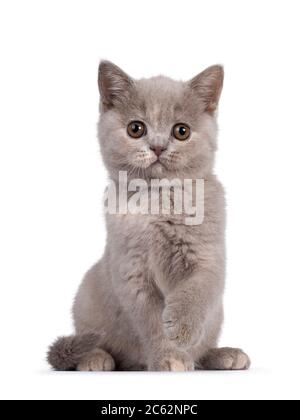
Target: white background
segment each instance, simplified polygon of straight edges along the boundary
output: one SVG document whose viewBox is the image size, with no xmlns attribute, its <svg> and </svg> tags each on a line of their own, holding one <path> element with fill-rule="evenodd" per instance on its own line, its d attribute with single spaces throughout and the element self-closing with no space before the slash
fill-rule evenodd
<svg viewBox="0 0 300 420">
<path fill-rule="evenodd" d="M 299 190 L 299 113 L 300 77 L 299 44 L 300 34 L 298 1 L 185 0 L 33 1 L 0 0 L 0 138 L 1 142 L 0 161 L 1 202 L 0 235 L 0 308 L 1 398 L 28 399 L 105 399 L 110 398 L 262 399 L 299 398 L 299 267 L 300 213 Z M 251 355 L 253 370 L 245 373 L 214 373 L 198 372 L 182 374 L 126 373 L 88 374 L 51 372 L 45 361 L 46 348 L 56 336 L 72 333 L 70 309 L 77 288 L 86 269 L 100 257 L 105 245 L 105 234 L 101 203 L 101 196 L 107 181 L 96 138 L 96 124 L 98 115 L 97 68 L 100 58 L 111 59 L 136 78 L 163 73 L 175 78 L 188 79 L 211 64 L 223 63 L 226 71 L 225 86 L 220 107 L 219 150 L 216 171 L 226 188 L 228 201 L 228 275 L 226 295 L 226 319 L 221 344 L 242 347 Z"/>
</svg>

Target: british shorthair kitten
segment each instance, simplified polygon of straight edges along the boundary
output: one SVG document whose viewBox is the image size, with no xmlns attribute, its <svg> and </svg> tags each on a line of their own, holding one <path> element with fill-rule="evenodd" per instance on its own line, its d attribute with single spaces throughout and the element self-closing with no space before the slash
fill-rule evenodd
<svg viewBox="0 0 300 420">
<path fill-rule="evenodd" d="M 136 179 L 142 180 L 147 197 L 153 180 L 178 180 L 184 184 L 185 180 L 203 180 L 204 213 L 201 223 L 186 223 L 186 213 L 172 211 L 168 214 L 160 210 L 156 212 L 106 212 L 107 243 L 103 258 L 88 271 L 78 291 L 73 308 L 75 331 L 73 336 L 59 338 L 49 349 L 48 360 L 55 370 L 99 371 L 122 370 L 187 371 L 198 369 L 221 370 L 242 370 L 250 368 L 250 360 L 244 352 L 238 349 L 217 347 L 223 319 L 223 300 L 225 269 L 224 229 L 225 219 L 223 188 L 213 173 L 217 134 L 216 114 L 223 83 L 224 72 L 221 66 L 210 67 L 188 82 L 177 81 L 161 76 L 148 79 L 135 80 L 109 61 L 101 61 L 99 69 L 100 108 L 99 137 L 103 159 L 116 192 L 120 192 L 120 173 L 125 174 L 127 185 Z M 171 196 L 170 202 L 173 210 L 174 201 Z M 128 201 L 133 190 L 129 188 Z M 157 200 L 161 200 L 160 188 Z"/>
</svg>

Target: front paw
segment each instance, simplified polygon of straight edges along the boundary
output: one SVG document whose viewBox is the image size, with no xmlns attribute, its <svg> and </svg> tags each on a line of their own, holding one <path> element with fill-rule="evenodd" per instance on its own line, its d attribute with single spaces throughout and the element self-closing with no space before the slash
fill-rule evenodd
<svg viewBox="0 0 300 420">
<path fill-rule="evenodd" d="M 201 337 L 202 331 L 200 318 L 197 314 L 197 310 L 193 310 L 193 305 L 189 305 L 185 300 L 177 299 L 173 299 L 166 302 L 166 306 L 162 316 L 165 335 L 176 345 L 184 348 L 193 346 L 197 344 Z"/>
<path fill-rule="evenodd" d="M 194 362 L 190 356 L 186 353 L 182 351 L 175 349 L 170 349 L 166 350 L 157 352 L 151 360 L 148 366 L 148 371 L 169 371 L 176 372 L 193 371 L 195 367 L 194 366 Z"/>
</svg>

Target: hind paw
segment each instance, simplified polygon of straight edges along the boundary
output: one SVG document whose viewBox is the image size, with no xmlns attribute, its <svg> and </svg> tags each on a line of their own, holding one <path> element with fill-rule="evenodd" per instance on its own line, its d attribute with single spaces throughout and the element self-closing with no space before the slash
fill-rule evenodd
<svg viewBox="0 0 300 420">
<path fill-rule="evenodd" d="M 96 349 L 98 350 L 95 350 L 89 354 L 78 364 L 77 369 L 79 371 L 111 371 L 115 370 L 115 364 L 114 360 L 110 354 L 105 351 L 101 349 Z"/>
<path fill-rule="evenodd" d="M 250 368 L 251 362 L 248 356 L 243 351 L 239 349 L 229 348 L 221 348 L 219 349 L 214 349 L 210 350 L 204 358 L 200 361 L 200 365 L 202 369 L 209 370 L 247 370 Z"/>
</svg>

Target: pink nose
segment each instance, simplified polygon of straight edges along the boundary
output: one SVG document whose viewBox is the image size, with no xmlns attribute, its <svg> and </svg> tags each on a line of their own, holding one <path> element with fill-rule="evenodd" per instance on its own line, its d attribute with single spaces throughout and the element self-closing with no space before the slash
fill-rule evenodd
<svg viewBox="0 0 300 420">
<path fill-rule="evenodd" d="M 155 153 L 157 157 L 159 157 L 165 149 L 166 148 L 164 148 L 160 146 L 155 146 L 157 147 L 151 147 L 151 150 Z"/>
</svg>

